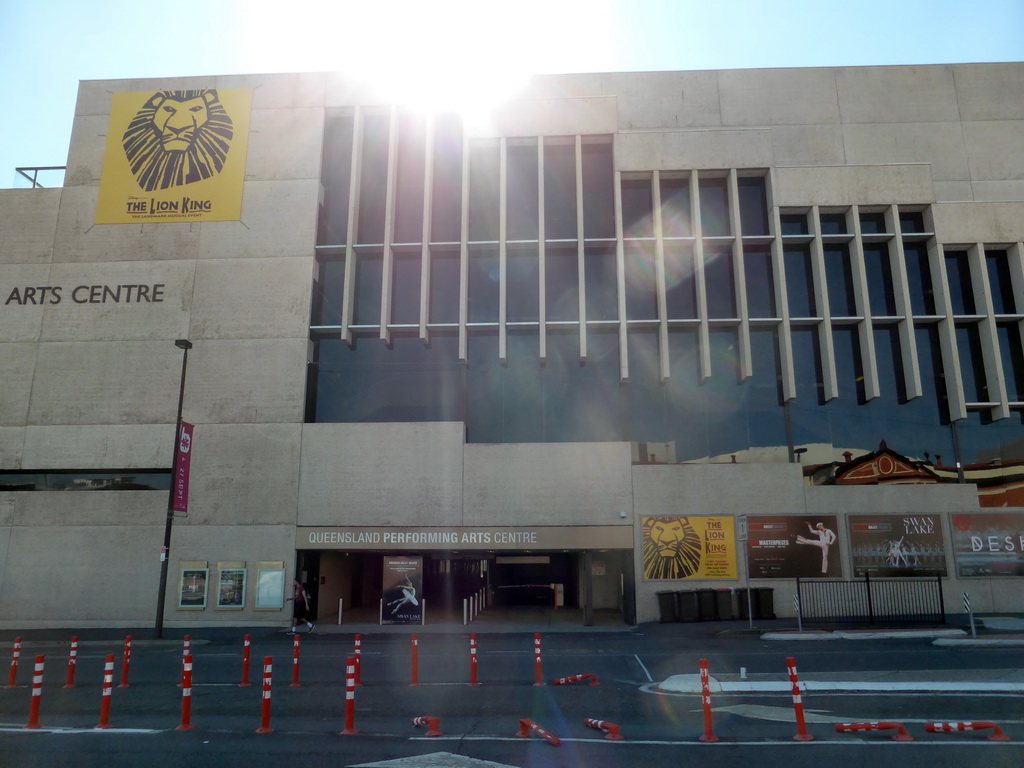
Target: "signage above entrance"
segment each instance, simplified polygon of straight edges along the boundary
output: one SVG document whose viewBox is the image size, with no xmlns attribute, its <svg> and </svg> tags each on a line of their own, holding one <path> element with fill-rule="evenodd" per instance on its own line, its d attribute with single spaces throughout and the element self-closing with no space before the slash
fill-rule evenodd
<svg viewBox="0 0 1024 768">
<path fill-rule="evenodd" d="M 504 550 L 572 550 L 595 549 L 633 549 L 633 529 L 631 525 L 616 526 L 599 526 L 475 527 L 301 527 L 296 529 L 296 549 L 369 550 L 456 550 L 463 549 Z"/>
</svg>

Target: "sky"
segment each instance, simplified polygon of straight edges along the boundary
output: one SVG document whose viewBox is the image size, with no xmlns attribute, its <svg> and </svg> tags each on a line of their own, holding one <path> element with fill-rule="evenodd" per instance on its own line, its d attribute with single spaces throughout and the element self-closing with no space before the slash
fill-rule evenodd
<svg viewBox="0 0 1024 768">
<path fill-rule="evenodd" d="M 394 92 L 396 101 L 427 97 L 457 98 L 497 84 L 510 88 L 528 74 L 798 67 L 934 64 L 1024 60 L 1024 0 L 696 0 L 517 0 L 513 4 L 481 0 L 178 0 L 172 3 L 117 0 L 0 0 L 0 189 L 24 185 L 13 169 L 22 166 L 62 166 L 66 161 L 78 86 L 80 80 L 291 72 L 347 71 Z"/>
</svg>

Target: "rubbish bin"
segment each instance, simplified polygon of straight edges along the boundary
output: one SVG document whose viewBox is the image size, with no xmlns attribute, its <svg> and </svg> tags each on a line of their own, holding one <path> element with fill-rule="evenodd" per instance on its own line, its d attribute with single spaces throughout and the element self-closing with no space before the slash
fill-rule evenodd
<svg viewBox="0 0 1024 768">
<path fill-rule="evenodd" d="M 722 588 L 715 590 L 717 614 L 719 620 L 729 621 L 735 620 L 736 616 L 734 608 L 733 594 L 733 590 L 728 588 Z"/>
<path fill-rule="evenodd" d="M 748 588 L 738 588 L 735 590 L 736 596 L 736 600 L 737 618 L 745 620 L 750 618 L 750 612 L 748 612 Z M 753 610 L 755 616 L 756 614 L 756 608 L 754 605 L 754 595 L 750 594 L 750 606 Z"/>
<path fill-rule="evenodd" d="M 678 602 L 674 591 L 661 591 L 656 593 L 659 607 L 659 615 L 661 623 L 679 622 Z"/>
<path fill-rule="evenodd" d="M 713 621 L 718 619 L 716 592 L 712 589 L 702 589 L 697 591 L 699 621 Z"/>
<path fill-rule="evenodd" d="M 687 622 L 695 622 L 700 620 L 700 615 L 697 592 L 693 590 L 685 590 L 676 592 L 680 621 Z"/>
<path fill-rule="evenodd" d="M 775 619 L 774 606 L 773 588 L 757 588 L 753 590 L 753 605 L 754 617 L 758 619 Z"/>
</svg>

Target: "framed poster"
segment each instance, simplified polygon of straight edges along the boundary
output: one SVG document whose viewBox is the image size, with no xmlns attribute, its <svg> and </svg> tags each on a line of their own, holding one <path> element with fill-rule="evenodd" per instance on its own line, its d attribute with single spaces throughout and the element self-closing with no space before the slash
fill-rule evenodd
<svg viewBox="0 0 1024 768">
<path fill-rule="evenodd" d="M 952 519 L 952 539 L 958 575 L 962 577 L 982 576 L 987 577 L 1024 576 L 1024 515 L 1004 513 L 980 513 L 976 514 L 953 514 Z"/>
<path fill-rule="evenodd" d="M 837 516 L 817 516 L 812 518 L 788 516 L 769 517 L 752 515 L 748 517 L 748 532 L 746 553 L 750 578 L 837 578 L 843 576 L 837 541 Z"/>
<path fill-rule="evenodd" d="M 422 591 L 423 558 L 406 556 L 385 556 L 383 566 L 383 591 L 380 624 L 420 624 L 423 620 Z"/>
<path fill-rule="evenodd" d="M 255 607 L 259 609 L 280 609 L 284 607 L 285 597 L 285 571 L 283 567 L 257 568 L 257 577 Z"/>
<path fill-rule="evenodd" d="M 208 568 L 182 567 L 179 591 L 179 602 L 178 607 L 182 609 L 202 609 L 206 608 L 207 594 Z"/>
<path fill-rule="evenodd" d="M 232 609 L 243 609 L 245 603 L 246 569 L 242 567 L 219 567 L 218 585 L 217 608 Z"/>
<path fill-rule="evenodd" d="M 735 540 L 735 519 L 731 517 L 644 517 L 642 535 L 644 578 L 649 580 L 692 579 L 737 579 L 737 564 Z"/>
<path fill-rule="evenodd" d="M 946 575 L 946 562 L 941 517 L 934 514 L 911 515 L 850 515 L 848 520 L 854 576 L 861 577 L 867 575 L 880 577 Z"/>
</svg>

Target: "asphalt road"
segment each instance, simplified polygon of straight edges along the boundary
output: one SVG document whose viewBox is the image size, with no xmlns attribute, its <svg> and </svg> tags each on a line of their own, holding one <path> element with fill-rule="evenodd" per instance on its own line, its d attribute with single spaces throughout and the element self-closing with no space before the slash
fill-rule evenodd
<svg viewBox="0 0 1024 768">
<path fill-rule="evenodd" d="M 472 688 L 468 630 L 418 635 L 417 686 L 413 682 L 411 637 L 407 634 L 361 634 L 361 687 L 355 691 L 354 724 L 359 733 L 346 736 L 345 666 L 354 649 L 353 634 L 320 632 L 301 637 L 296 687 L 293 639 L 277 631 L 253 629 L 249 687 L 240 687 L 244 630 L 196 630 L 191 634 L 193 663 L 190 731 L 176 730 L 182 721 L 182 632 L 157 642 L 135 633 L 127 687 L 121 687 L 123 634 L 95 631 L 81 638 L 73 688 L 66 688 L 69 638 L 53 631 L 24 637 L 15 689 L 0 688 L 0 766 L 64 766 L 145 767 L 246 765 L 457 767 L 462 766 L 666 766 L 698 760 L 701 766 L 735 765 L 749 760 L 770 768 L 808 761 L 835 765 L 974 766 L 993 768 L 1024 765 L 1024 684 L 1019 648 L 936 647 L 929 638 L 826 642 L 766 641 L 756 634 L 717 635 L 720 625 L 648 625 L 622 632 L 562 632 L 542 635 L 540 687 L 531 632 L 478 634 L 478 686 Z M 709 725 L 699 690 L 662 690 L 667 680 L 697 679 L 700 659 L 706 659 L 712 679 L 730 689 L 711 693 Z M 806 691 L 801 697 L 809 741 L 799 741 L 786 660 L 793 657 Z M 995 730 L 929 734 L 928 722 L 995 723 L 1011 742 L 988 740 Z M 837 733 L 836 723 L 900 722 L 913 741 L 893 741 L 896 730 Z M 46 656 L 37 730 L 23 727 L 31 720 L 33 664 L 38 654 Z M 115 656 L 108 729 L 98 729 L 106 654 Z M 268 655 L 274 660 L 269 733 L 256 733 L 263 723 L 262 663 Z M 557 747 L 537 735 L 517 737 L 526 718 L 559 739 Z M 604 731 L 585 725 L 586 717 L 619 726 L 623 740 L 606 740 Z M 420 716 L 438 717 L 441 736 L 426 737 L 429 728 L 411 723 Z M 555 679 L 584 674 L 595 677 L 561 685 Z M 860 683 L 883 680 L 874 691 L 855 690 Z M 10 654 L 10 640 L 0 636 L 0 653 Z"/>
</svg>

